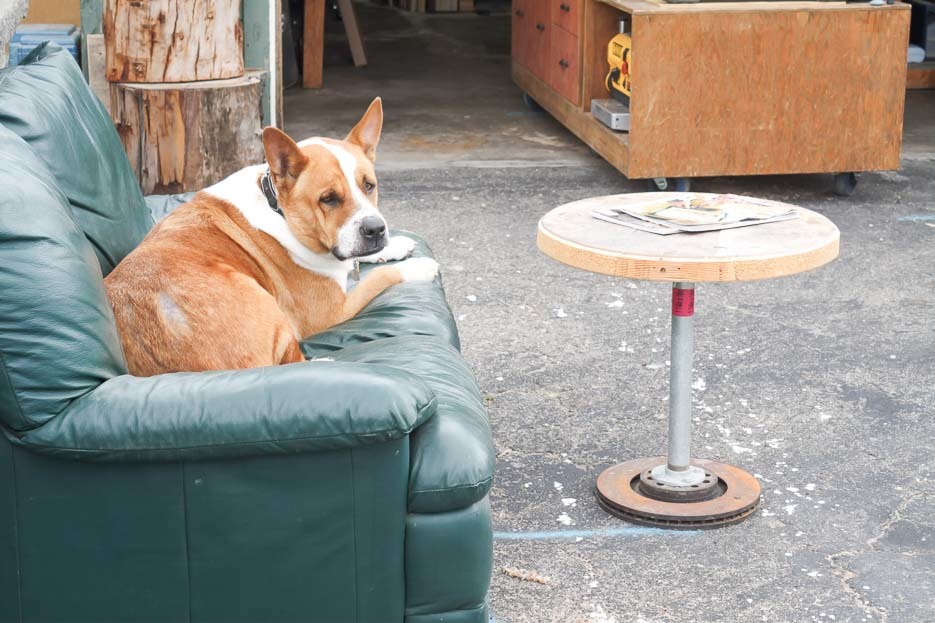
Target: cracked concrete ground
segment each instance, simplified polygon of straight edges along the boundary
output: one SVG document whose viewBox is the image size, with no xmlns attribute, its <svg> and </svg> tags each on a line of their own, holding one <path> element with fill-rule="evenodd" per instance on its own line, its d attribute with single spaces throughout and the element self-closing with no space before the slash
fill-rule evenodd
<svg viewBox="0 0 935 623">
<path fill-rule="evenodd" d="M 669 289 L 663 284 L 618 280 L 565 267 L 539 254 L 535 242 L 536 220 L 555 205 L 590 196 L 643 190 L 643 183 L 625 179 L 546 115 L 529 112 L 508 77 L 508 16 L 415 16 L 359 4 L 371 64 L 365 71 L 351 68 L 339 26 L 329 25 L 325 90 L 288 92 L 286 99 L 287 130 L 295 136 L 343 134 L 375 95 L 383 95 L 388 119 L 379 157 L 382 207 L 393 225 L 418 230 L 430 240 L 442 265 L 450 303 L 459 321 L 466 359 L 472 364 L 488 403 L 499 456 L 497 479 L 491 495 L 497 537 L 490 603 L 497 623 L 543 622 L 638 623 L 854 622 L 923 623 L 935 621 L 935 417 L 935 92 L 913 92 L 908 99 L 903 163 L 899 172 L 863 174 L 855 197 L 832 197 L 829 175 L 698 179 L 696 190 L 747 193 L 795 203 L 824 213 L 842 230 L 841 256 L 824 268 L 798 276 L 761 282 L 699 286 L 696 335 L 695 448 L 697 455 L 732 462 L 756 474 L 765 489 L 762 508 L 746 523 L 718 531 L 683 533 L 633 528 L 601 511 L 592 497 L 596 474 L 616 462 L 665 451 Z M 504 568 L 527 570 L 548 583 L 525 581 L 502 572 Z"/>
</svg>

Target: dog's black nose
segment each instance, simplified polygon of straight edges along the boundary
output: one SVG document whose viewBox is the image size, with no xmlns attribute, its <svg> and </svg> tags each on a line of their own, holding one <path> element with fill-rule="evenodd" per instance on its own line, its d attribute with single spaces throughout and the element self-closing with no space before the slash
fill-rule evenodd
<svg viewBox="0 0 935 623">
<path fill-rule="evenodd" d="M 360 232 L 363 237 L 367 239 L 372 239 L 382 237 L 386 231 L 386 224 L 380 217 L 374 216 L 367 216 L 362 221 L 360 229 Z"/>
</svg>

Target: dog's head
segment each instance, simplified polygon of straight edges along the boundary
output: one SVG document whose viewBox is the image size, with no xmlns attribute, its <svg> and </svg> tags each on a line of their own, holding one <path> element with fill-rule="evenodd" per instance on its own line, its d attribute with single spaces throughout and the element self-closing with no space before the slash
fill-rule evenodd
<svg viewBox="0 0 935 623">
<path fill-rule="evenodd" d="M 344 140 L 313 138 L 297 143 L 278 129 L 268 127 L 263 130 L 263 144 L 272 179 L 278 193 L 278 203 L 290 230 L 303 245 L 317 253 L 330 253 L 340 260 L 377 253 L 385 247 L 388 241 L 386 221 L 377 208 L 378 196 L 377 180 L 374 169 L 376 150 L 382 128 L 383 116 L 381 99 L 376 98 L 361 119 Z"/>
</svg>

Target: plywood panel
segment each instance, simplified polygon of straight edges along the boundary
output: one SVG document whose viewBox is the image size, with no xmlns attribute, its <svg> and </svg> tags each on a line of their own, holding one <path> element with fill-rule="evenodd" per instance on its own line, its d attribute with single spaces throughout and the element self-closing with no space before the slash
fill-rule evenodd
<svg viewBox="0 0 935 623">
<path fill-rule="evenodd" d="M 23 23 L 49 23 L 80 24 L 80 5 L 79 0 L 29 0 L 28 5 L 28 11 Z"/>
<path fill-rule="evenodd" d="M 578 38 L 557 26 L 551 34 L 551 44 L 549 84 L 556 91 L 566 99 L 576 105 L 580 104 L 580 95 L 579 91 L 580 83 L 579 43 Z"/>
<path fill-rule="evenodd" d="M 909 11 L 906 6 L 882 9 L 853 5 L 845 10 L 806 10 L 755 12 L 706 12 L 635 15 L 633 20 L 634 54 L 631 109 L 630 177 L 823 172 L 893 169 L 899 166 L 905 85 Z"/>
<path fill-rule="evenodd" d="M 582 77 L 583 109 L 589 112 L 591 99 L 606 99 L 611 96 L 606 87 L 606 77 L 609 71 L 607 59 L 607 44 L 619 30 L 619 22 L 626 14 L 606 4 L 592 0 L 585 0 L 584 12 L 584 28 L 582 60 Z"/>
</svg>

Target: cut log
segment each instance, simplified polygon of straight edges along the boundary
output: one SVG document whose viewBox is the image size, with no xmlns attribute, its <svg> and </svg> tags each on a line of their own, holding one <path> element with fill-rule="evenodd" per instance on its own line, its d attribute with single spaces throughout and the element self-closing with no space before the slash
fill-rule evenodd
<svg viewBox="0 0 935 623">
<path fill-rule="evenodd" d="M 103 16 L 103 29 L 106 47 L 107 79 L 112 82 L 157 83 L 222 79 L 242 76 L 244 72 L 243 53 L 243 33 L 240 18 L 241 0 L 107 0 Z"/>
<path fill-rule="evenodd" d="M 144 194 L 156 193 L 167 194 L 200 190 L 249 165 L 261 163 L 264 158 L 261 136 L 261 81 L 266 72 L 248 71 L 244 76 L 228 80 L 150 85 L 112 82 L 110 95 L 112 115 L 131 164 L 137 174 Z"/>
</svg>

